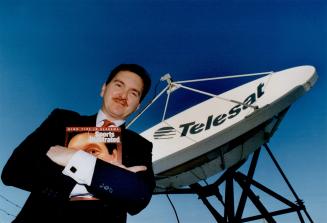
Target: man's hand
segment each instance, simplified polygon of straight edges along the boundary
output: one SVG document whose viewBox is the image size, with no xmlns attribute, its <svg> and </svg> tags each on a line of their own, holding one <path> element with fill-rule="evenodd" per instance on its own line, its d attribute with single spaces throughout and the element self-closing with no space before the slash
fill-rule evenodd
<svg viewBox="0 0 327 223">
<path fill-rule="evenodd" d="M 51 146 L 46 155 L 54 162 L 57 163 L 57 164 L 65 167 L 68 163 L 72 156 L 78 151 L 74 149 L 71 149 L 57 145 L 55 146 Z"/>
<path fill-rule="evenodd" d="M 146 166 L 135 166 L 127 167 L 122 164 L 121 164 L 118 162 L 110 161 L 112 162 L 107 162 L 109 163 L 116 166 L 127 170 L 135 173 L 141 171 L 145 171 L 147 169 Z"/>
</svg>

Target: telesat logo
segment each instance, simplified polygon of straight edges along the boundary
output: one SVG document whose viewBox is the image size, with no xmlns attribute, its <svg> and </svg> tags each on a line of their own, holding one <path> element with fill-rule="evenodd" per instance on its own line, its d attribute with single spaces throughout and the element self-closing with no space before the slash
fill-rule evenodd
<svg viewBox="0 0 327 223">
<path fill-rule="evenodd" d="M 261 83 L 257 86 L 256 92 L 252 93 L 244 99 L 243 104 L 238 104 L 231 108 L 228 112 L 221 114 L 215 115 L 217 116 L 212 115 L 208 116 L 205 123 L 198 123 L 195 121 L 190 122 L 181 124 L 178 131 L 172 127 L 163 127 L 154 132 L 154 139 L 170 139 L 175 137 L 177 132 L 180 132 L 180 137 L 184 137 L 190 134 L 192 135 L 211 129 L 211 127 L 217 127 L 223 123 L 227 120 L 232 119 L 237 116 L 243 111 L 247 109 L 249 105 L 251 105 L 256 102 L 258 98 L 262 97 L 264 94 L 263 88 L 265 84 Z"/>
<path fill-rule="evenodd" d="M 154 139 L 168 139 L 173 138 L 176 134 L 176 130 L 172 127 L 163 127 L 159 129 L 154 133 Z"/>
</svg>

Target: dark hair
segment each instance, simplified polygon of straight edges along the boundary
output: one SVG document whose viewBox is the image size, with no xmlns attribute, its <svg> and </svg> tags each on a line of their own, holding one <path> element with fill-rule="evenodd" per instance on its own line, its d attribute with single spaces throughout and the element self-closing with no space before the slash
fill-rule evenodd
<svg viewBox="0 0 327 223">
<path fill-rule="evenodd" d="M 143 83 L 143 88 L 142 93 L 140 98 L 140 102 L 142 101 L 148 92 L 151 86 L 151 79 L 148 72 L 141 66 L 136 64 L 120 64 L 111 71 L 106 81 L 106 85 L 121 71 L 128 71 L 132 72 L 136 74 L 142 79 Z"/>
</svg>

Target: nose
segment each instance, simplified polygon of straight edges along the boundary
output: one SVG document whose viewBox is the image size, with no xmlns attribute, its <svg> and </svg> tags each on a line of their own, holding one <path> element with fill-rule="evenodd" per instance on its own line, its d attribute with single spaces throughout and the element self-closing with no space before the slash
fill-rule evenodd
<svg viewBox="0 0 327 223">
<path fill-rule="evenodd" d="M 128 92 L 126 91 L 122 91 L 121 94 L 121 98 L 123 99 L 127 99 Z"/>
</svg>

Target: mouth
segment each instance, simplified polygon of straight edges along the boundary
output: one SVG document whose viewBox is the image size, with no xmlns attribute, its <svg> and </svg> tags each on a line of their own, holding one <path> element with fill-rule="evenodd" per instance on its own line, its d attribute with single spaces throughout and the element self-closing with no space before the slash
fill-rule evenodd
<svg viewBox="0 0 327 223">
<path fill-rule="evenodd" d="M 121 105 L 121 106 L 126 107 L 127 107 L 127 103 L 126 100 L 116 98 L 115 100 L 114 98 L 114 102 Z"/>
</svg>

